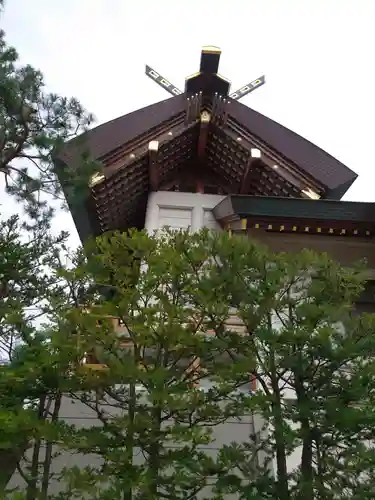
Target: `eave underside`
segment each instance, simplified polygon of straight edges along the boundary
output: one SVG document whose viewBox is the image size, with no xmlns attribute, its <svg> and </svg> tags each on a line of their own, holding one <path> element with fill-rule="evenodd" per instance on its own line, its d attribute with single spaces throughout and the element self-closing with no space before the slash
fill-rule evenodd
<svg viewBox="0 0 375 500">
<path fill-rule="evenodd" d="M 204 128 L 196 117 L 186 124 L 186 117 L 182 116 L 157 133 L 158 150 L 151 155 L 149 149 L 149 142 L 144 142 L 113 157 L 105 159 L 104 180 L 92 188 L 92 203 L 99 222 L 100 232 L 116 229 L 124 230 L 130 227 L 143 227 L 148 194 L 152 190 L 174 190 L 187 191 L 198 179 L 211 193 L 230 194 L 239 193 L 266 196 L 301 197 L 303 189 L 311 189 L 324 195 L 324 187 L 314 179 L 288 167 L 283 159 L 270 155 L 267 149 L 261 149 L 248 138 L 237 134 L 219 120 L 215 120 Z M 254 149 L 261 153 L 259 158 L 252 156 Z"/>
</svg>

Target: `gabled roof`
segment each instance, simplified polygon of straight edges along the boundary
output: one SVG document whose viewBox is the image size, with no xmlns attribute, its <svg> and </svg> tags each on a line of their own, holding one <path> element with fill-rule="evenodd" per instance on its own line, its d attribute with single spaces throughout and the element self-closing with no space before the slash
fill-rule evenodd
<svg viewBox="0 0 375 500">
<path fill-rule="evenodd" d="M 230 103 L 228 120 L 233 119 L 250 133 L 294 165 L 319 182 L 327 188 L 327 197 L 339 200 L 357 178 L 357 174 L 343 164 L 328 153 L 289 129 L 233 99 Z M 186 105 L 186 98 L 183 94 L 146 107 L 100 125 L 90 130 L 79 140 L 95 159 L 101 159 L 118 148 L 156 127 L 166 121 L 184 112 Z M 76 147 L 77 141 L 71 141 L 62 157 L 66 163 L 70 163 Z"/>
<path fill-rule="evenodd" d="M 90 200 L 82 200 L 82 208 L 70 208 L 82 240 L 90 235 L 113 229 L 125 230 L 129 227 L 143 227 L 148 191 L 161 188 L 152 186 L 150 180 L 150 161 L 160 181 L 168 182 L 185 171 L 206 170 L 216 179 L 222 181 L 227 187 L 226 193 L 236 193 L 299 197 L 308 189 L 316 190 L 322 198 L 340 199 L 357 177 L 355 173 L 323 150 L 285 127 L 232 99 L 219 97 L 220 103 L 215 102 L 216 96 L 209 98 L 181 94 L 133 112 L 93 128 L 80 137 L 68 143 L 59 158 L 59 168 L 74 168 L 83 152 L 104 164 L 104 179 L 92 188 Z M 151 141 L 157 141 L 159 149 L 156 158 L 150 160 L 149 146 Z M 252 156 L 255 147 L 261 150 L 262 158 L 258 160 Z M 207 109 L 211 117 L 205 125 L 201 119 Z"/>
</svg>

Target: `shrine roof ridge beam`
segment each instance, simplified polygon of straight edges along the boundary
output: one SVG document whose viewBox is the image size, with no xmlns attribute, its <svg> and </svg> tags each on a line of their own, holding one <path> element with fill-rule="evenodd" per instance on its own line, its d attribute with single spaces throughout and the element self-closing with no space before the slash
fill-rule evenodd
<svg viewBox="0 0 375 500">
<path fill-rule="evenodd" d="M 218 73 L 221 53 L 221 48 L 214 46 L 204 46 L 201 50 L 200 66 L 198 71 L 185 78 L 185 88 L 183 92 L 158 72 L 148 65 L 145 66 L 145 74 L 173 96 L 177 96 L 183 94 L 190 95 L 202 92 L 205 97 L 212 98 L 216 92 L 225 97 L 230 96 L 233 100 L 238 100 L 265 84 L 265 75 L 262 75 L 258 78 L 251 81 L 234 92 L 230 94 L 231 81 Z"/>
<path fill-rule="evenodd" d="M 221 48 L 214 46 L 204 46 L 201 51 L 200 68 L 200 73 L 210 73 L 217 74 L 219 66 L 221 53 Z"/>
</svg>

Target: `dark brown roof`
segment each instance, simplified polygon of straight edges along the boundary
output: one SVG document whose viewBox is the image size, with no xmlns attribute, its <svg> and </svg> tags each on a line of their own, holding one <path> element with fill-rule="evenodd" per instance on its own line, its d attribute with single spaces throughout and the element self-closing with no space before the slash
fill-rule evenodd
<svg viewBox="0 0 375 500">
<path fill-rule="evenodd" d="M 97 159 L 101 159 L 107 154 L 147 132 L 154 127 L 184 111 L 186 98 L 183 94 L 148 106 L 102 124 L 90 130 L 85 135 L 74 140 L 67 144 L 67 148 L 61 156 L 62 160 L 69 164 L 77 151 L 76 146 L 89 151 L 92 158 Z"/>
<path fill-rule="evenodd" d="M 230 117 L 240 124 L 260 140 L 265 143 L 277 153 L 293 163 L 328 188 L 328 197 L 339 200 L 357 178 L 357 174 L 322 149 L 285 127 L 233 99 L 230 103 Z M 79 142 L 89 149 L 91 156 L 96 159 L 100 159 L 110 152 L 129 142 L 165 121 L 183 112 L 185 108 L 186 96 L 182 94 L 146 107 L 105 123 L 89 131 Z M 73 140 L 62 157 L 69 164 L 75 149 Z"/>
<path fill-rule="evenodd" d="M 231 101 L 230 108 L 230 115 L 250 131 L 261 140 L 268 144 L 272 149 L 281 154 L 301 168 L 307 173 L 326 186 L 331 190 L 347 190 L 357 177 L 357 174 L 326 152 L 309 141 L 287 128 L 244 105 L 237 101 Z M 340 196 L 334 196 L 339 199 L 344 193 Z"/>
</svg>

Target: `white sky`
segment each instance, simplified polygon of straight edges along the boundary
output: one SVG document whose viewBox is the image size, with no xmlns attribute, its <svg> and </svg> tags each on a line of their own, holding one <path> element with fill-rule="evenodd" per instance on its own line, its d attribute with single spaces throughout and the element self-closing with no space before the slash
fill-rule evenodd
<svg viewBox="0 0 375 500">
<path fill-rule="evenodd" d="M 375 75 L 373 50 L 375 46 L 375 0 L 239 0 L 229 3 L 222 0 L 158 1 L 96 0 L 6 0 L 6 9 L 0 25 L 7 33 L 7 41 L 15 46 L 20 54 L 22 63 L 29 63 L 43 71 L 49 90 L 70 96 L 74 95 L 95 115 L 100 123 L 168 97 L 166 92 L 145 76 L 144 67 L 146 62 L 182 89 L 185 77 L 199 70 L 200 49 L 202 45 L 216 45 L 223 49 L 219 72 L 232 81 L 232 91 L 265 73 L 267 81 L 265 86 L 244 98 L 242 102 L 290 128 L 323 148 L 358 173 L 359 178 L 344 199 L 367 201 L 375 201 L 374 187 L 375 183 L 374 161 L 372 157 Z M 58 228 L 72 231 L 72 244 L 79 243 L 70 215 L 61 214 L 57 221 Z M 16 212 L 17 206 L 6 203 L 6 213 Z"/>
</svg>

